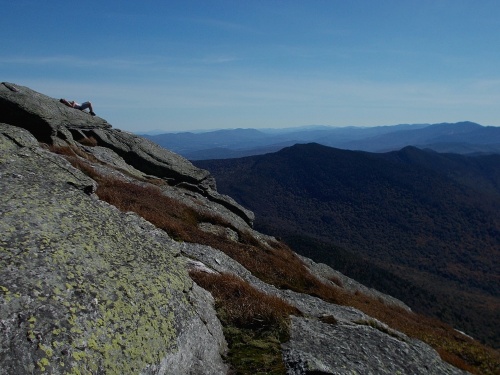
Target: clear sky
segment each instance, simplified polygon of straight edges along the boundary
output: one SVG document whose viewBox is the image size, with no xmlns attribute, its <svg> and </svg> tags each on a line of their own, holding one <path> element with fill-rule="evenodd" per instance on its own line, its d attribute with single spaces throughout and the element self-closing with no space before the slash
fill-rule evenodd
<svg viewBox="0 0 500 375">
<path fill-rule="evenodd" d="M 167 131 L 226 128 L 277 128 L 317 124 L 339 126 L 362 126 L 448 122 L 467 120 L 487 125 L 500 125 L 500 1 L 496 0 L 222 0 L 218 1 L 172 0 L 108 0 L 104 1 L 0 0 L 0 71 L 1 81 L 13 82 L 54 97 L 93 102 L 96 113 L 117 128 L 137 132 L 158 129 Z"/>
</svg>

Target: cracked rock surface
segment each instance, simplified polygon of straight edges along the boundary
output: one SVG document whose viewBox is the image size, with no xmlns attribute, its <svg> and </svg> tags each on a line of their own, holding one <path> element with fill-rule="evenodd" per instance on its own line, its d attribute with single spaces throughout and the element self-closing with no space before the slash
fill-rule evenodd
<svg viewBox="0 0 500 375">
<path fill-rule="evenodd" d="M 327 374 L 362 374 L 418 374 L 422 375 L 433 374 L 468 374 L 442 361 L 435 350 L 423 342 L 412 339 L 405 335 L 388 327 L 383 323 L 354 308 L 328 303 L 318 298 L 288 290 L 280 290 L 259 280 L 237 262 L 218 250 L 202 245 L 182 243 L 175 245 L 183 254 L 207 267 L 208 271 L 234 274 L 245 280 L 258 289 L 268 294 L 280 297 L 299 309 L 305 317 L 291 317 L 291 336 L 289 341 L 283 345 L 283 356 L 288 375 Z M 394 302 L 392 297 L 385 296 L 388 304 Z M 326 317 L 334 323 L 325 323 L 321 320 Z M 355 287 L 357 283 L 351 279 L 351 287 Z M 384 298 L 384 294 L 376 292 L 378 297 Z M 322 265 L 323 271 L 328 272 L 326 265 Z M 394 306 L 401 306 L 402 302 L 397 301 Z M 316 267 L 310 259 L 308 265 Z M 192 266 L 200 268 L 198 263 Z"/>
<path fill-rule="evenodd" d="M 75 147 L 88 156 L 86 163 L 102 175 L 142 185 L 155 181 L 164 195 L 207 215 L 212 214 L 223 220 L 197 223 L 198 229 L 237 243 L 240 230 L 265 247 L 277 240 L 252 229 L 253 213 L 217 191 L 215 182 L 208 172 L 195 167 L 187 160 L 140 137 L 114 129 L 104 120 L 64 106 L 56 100 L 22 86 L 2 83 L 0 87 L 0 301 L 0 375 L 27 374 L 225 374 L 230 370 L 224 361 L 227 346 L 211 295 L 190 280 L 188 269 L 237 275 L 264 293 L 282 298 L 300 310 L 301 316 L 291 316 L 290 340 L 282 345 L 287 374 L 464 374 L 441 360 L 436 351 L 420 341 L 412 339 L 354 308 L 329 303 L 310 295 L 279 289 L 260 280 L 239 263 L 214 247 L 194 243 L 176 242 L 163 231 L 133 213 L 124 213 L 97 198 L 95 181 L 75 168 L 63 157 L 47 151 L 48 145 Z M 305 266 L 324 283 L 334 285 L 330 279 L 339 279 L 347 291 L 364 293 L 399 308 L 408 309 L 402 302 L 359 284 L 327 266 L 302 257 Z M 79 140 L 93 138 L 97 145 L 83 146 Z"/>
<path fill-rule="evenodd" d="M 184 260 L 174 248 L 169 245 L 171 241 L 165 233 L 134 214 L 126 214 L 94 197 L 91 192 L 95 182 L 74 168 L 63 159 L 40 148 L 34 138 L 27 131 L 0 124 L 0 217 L 0 230 L 2 237 L 0 243 L 0 352 L 1 374 L 24 374 L 39 373 L 62 374 L 77 370 L 83 373 L 205 374 L 224 373 L 227 369 L 221 358 L 226 346 L 219 322 L 216 317 L 211 296 L 194 285 L 187 274 Z"/>
</svg>

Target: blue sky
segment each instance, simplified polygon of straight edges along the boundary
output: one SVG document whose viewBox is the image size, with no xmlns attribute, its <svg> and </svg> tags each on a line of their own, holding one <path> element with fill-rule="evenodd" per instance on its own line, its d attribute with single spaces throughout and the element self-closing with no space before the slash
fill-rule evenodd
<svg viewBox="0 0 500 375">
<path fill-rule="evenodd" d="M 0 0 L 3 17 L 0 23 L 0 80 L 27 86 L 53 97 L 93 102 L 96 113 L 117 128 L 136 132 L 160 129 L 167 131 L 226 128 L 277 128 L 317 124 L 337 126 L 368 126 L 407 123 L 432 123 L 468 120 L 487 125 L 500 125 L 500 0 L 313 0 L 151 1 L 99 1 L 89 0 L 80 2 Z"/>
</svg>

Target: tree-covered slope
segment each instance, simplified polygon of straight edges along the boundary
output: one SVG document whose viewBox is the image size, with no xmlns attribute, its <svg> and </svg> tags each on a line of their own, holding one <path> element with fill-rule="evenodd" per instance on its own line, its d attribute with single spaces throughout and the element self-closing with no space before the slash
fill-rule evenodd
<svg viewBox="0 0 500 375">
<path fill-rule="evenodd" d="M 402 291 L 397 295 L 415 308 L 441 317 L 489 342 L 499 343 L 500 289 L 499 276 L 500 243 L 498 178 L 500 166 L 496 156 L 469 157 L 445 155 L 408 148 L 388 154 L 377 154 L 340 150 L 314 144 L 294 146 L 273 154 L 230 160 L 198 161 L 197 165 L 207 169 L 217 178 L 219 191 L 230 195 L 245 206 L 255 211 L 257 227 L 287 237 L 307 237 L 323 243 L 347 249 L 356 255 L 430 293 L 438 300 L 443 295 L 442 303 L 430 304 Z M 309 248 L 308 255 L 313 257 L 314 251 Z"/>
</svg>

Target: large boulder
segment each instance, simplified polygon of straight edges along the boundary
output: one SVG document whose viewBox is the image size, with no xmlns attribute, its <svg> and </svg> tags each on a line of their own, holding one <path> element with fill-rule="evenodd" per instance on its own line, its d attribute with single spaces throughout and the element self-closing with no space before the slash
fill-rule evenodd
<svg viewBox="0 0 500 375">
<path fill-rule="evenodd" d="M 220 324 L 216 317 L 211 296 L 193 284 L 187 273 L 185 262 L 167 234 L 133 213 L 121 213 L 115 208 L 97 199 L 93 193 L 95 182 L 60 157 L 42 149 L 32 134 L 13 126 L 0 123 L 0 231 L 2 235 L 0 242 L 0 374 L 65 373 L 221 374 L 228 370 L 222 359 L 226 346 Z"/>
<path fill-rule="evenodd" d="M 327 323 L 309 318 L 292 317 L 291 330 L 291 340 L 284 345 L 284 358 L 287 368 L 287 374 L 292 375 L 321 374 L 367 374 L 385 374 L 458 375 L 463 375 L 467 373 L 452 366 L 441 359 L 436 351 L 427 345 L 421 342 L 396 333 L 392 335 L 387 334 L 383 328 L 377 330 L 375 321 L 371 321 L 352 323 Z"/>
<path fill-rule="evenodd" d="M 71 108 L 59 102 L 58 100 L 37 92 L 29 88 L 11 83 L 3 82 L 0 86 L 0 122 L 6 123 L 24 128 L 31 132 L 39 141 L 47 143 L 52 143 L 56 142 L 60 139 L 67 139 L 70 135 L 67 129 L 88 129 L 101 128 L 106 129 L 112 127 L 105 120 L 97 116 L 92 116 L 86 112 Z"/>
<path fill-rule="evenodd" d="M 178 184 L 182 182 L 186 184 L 190 184 L 194 186 L 200 186 L 199 190 L 215 189 L 215 181 L 208 171 L 198 168 L 181 156 L 161 147 L 158 145 L 142 137 L 126 132 L 115 129 L 102 129 L 96 128 L 83 133 L 88 137 L 94 137 L 100 146 L 110 148 L 123 158 L 127 163 L 146 173 L 169 180 L 171 184 Z"/>
<path fill-rule="evenodd" d="M 97 141 L 99 145 L 113 150 L 130 165 L 144 173 L 160 177 L 172 185 L 202 194 L 212 201 L 223 206 L 227 209 L 243 218 L 248 225 L 253 225 L 254 214 L 237 203 L 230 197 L 217 193 L 215 180 L 208 171 L 196 167 L 185 158 L 161 147 L 151 141 L 128 132 L 112 128 L 110 124 L 97 116 L 92 116 L 86 112 L 71 108 L 61 103 L 56 99 L 37 92 L 29 88 L 11 83 L 3 82 L 0 86 L 0 122 L 17 126 L 25 129 L 35 136 L 38 141 L 50 144 L 62 145 L 75 144 L 79 140 L 92 138 Z"/>
</svg>

